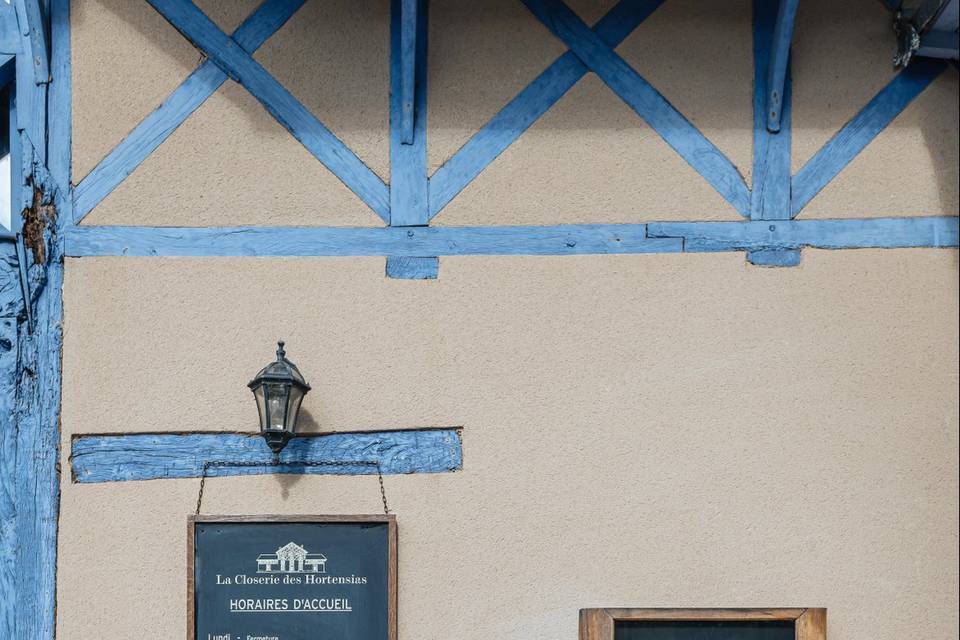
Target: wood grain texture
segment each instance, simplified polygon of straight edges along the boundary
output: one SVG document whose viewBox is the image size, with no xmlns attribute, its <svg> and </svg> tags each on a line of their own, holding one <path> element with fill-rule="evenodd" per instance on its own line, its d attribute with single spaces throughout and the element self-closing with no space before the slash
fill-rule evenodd
<svg viewBox="0 0 960 640">
<path fill-rule="evenodd" d="M 791 80 L 788 61 L 789 41 L 785 53 L 779 51 L 777 43 L 779 22 L 778 0 L 755 0 L 753 6 L 754 91 L 753 99 L 754 129 L 754 148 L 751 197 L 751 220 L 790 219 L 791 159 Z M 800 253 L 796 250 L 747 252 L 747 260 L 753 265 L 783 267 L 799 265 Z M 772 91 L 777 93 L 776 129 L 770 130 L 770 98 Z M 783 63 L 785 69 L 776 73 L 777 79 L 771 78 L 771 65 Z M 782 0 L 779 11 L 784 11 L 784 4 L 793 0 Z M 774 57 L 779 53 L 784 57 L 778 60 Z M 778 83 L 775 89 L 773 83 Z"/>
<path fill-rule="evenodd" d="M 0 53 L 8 55 L 13 55 L 19 52 L 20 48 L 20 40 L 19 25 L 15 6 L 6 2 L 0 2 Z"/>
<path fill-rule="evenodd" d="M 14 416 L 18 375 L 18 323 L 16 317 L 0 317 L 0 638 L 15 638 L 16 586 L 17 578 L 16 551 L 17 547 L 16 528 L 16 441 L 17 431 Z M 0 298 L 10 293 L 0 290 Z"/>
<path fill-rule="evenodd" d="M 767 129 L 774 133 L 780 131 L 782 123 L 782 112 L 787 90 L 786 85 L 788 79 L 790 50 L 799 0 L 779 0 L 779 6 L 775 18 L 775 25 L 772 35 L 772 44 L 766 74 L 766 109 L 765 116 Z"/>
<path fill-rule="evenodd" d="M 243 86 L 313 155 L 329 169 L 352 191 L 386 222 L 390 220 L 390 199 L 388 189 L 384 182 L 261 65 L 242 49 L 189 0 L 147 0 L 150 4 L 180 32 L 230 76 Z"/>
<path fill-rule="evenodd" d="M 567 52 L 559 57 L 475 134 L 430 178 L 429 217 L 434 217 L 527 129 L 543 115 L 587 73 L 588 69 L 573 52 Z M 621 0 L 594 26 L 594 32 L 608 47 L 615 48 L 640 24 L 662 4 L 663 0 Z"/>
<path fill-rule="evenodd" d="M 71 188 L 72 134 L 72 86 L 70 20 L 70 0 L 50 0 L 51 59 L 51 77 L 48 96 L 48 169 L 60 191 L 66 195 Z M 73 220 L 71 215 L 64 219 Z"/>
<path fill-rule="evenodd" d="M 515 255 L 544 255 L 673 252 L 682 251 L 681 240 L 648 238 L 646 224 L 631 225 L 582 225 L 494 227 L 411 227 L 404 228 L 308 227 L 163 228 L 159 227 L 73 227 L 67 231 L 66 244 L 68 254 L 75 257 L 101 255 L 175 256 L 360 256 Z"/>
<path fill-rule="evenodd" d="M 393 0 L 391 8 L 391 92 L 390 115 L 391 174 L 390 189 L 391 207 L 390 226 L 420 226 L 428 224 L 427 127 L 427 76 L 428 4 L 425 0 Z M 437 277 L 439 261 L 434 257 L 389 256 L 387 260 L 386 277 L 398 279 L 433 279 Z"/>
<path fill-rule="evenodd" d="M 88 173 L 75 189 L 75 223 L 79 222 L 123 181 L 226 81 L 228 76 L 214 62 L 207 60 L 188 76 L 155 111 L 149 115 Z M 241 49 L 251 54 L 261 47 L 303 4 L 304 0 L 267 0 L 234 31 L 233 39 Z"/>
<path fill-rule="evenodd" d="M 398 279 L 412 279 L 421 280 L 438 278 L 440 260 L 436 257 L 421 257 L 391 256 L 386 259 L 386 275 L 391 278 Z"/>
<path fill-rule="evenodd" d="M 779 132 L 773 133 L 767 129 L 766 105 L 769 88 L 769 68 L 773 51 L 774 27 L 777 15 L 777 0 L 755 0 L 753 19 L 754 81 L 753 107 L 754 115 L 754 147 L 750 217 L 754 220 L 790 219 L 791 105 L 789 68 L 784 71 L 781 102 L 782 112 L 779 118 Z"/>
<path fill-rule="evenodd" d="M 827 610 L 824 608 L 808 608 L 796 619 L 796 640 L 825 640 L 827 636 Z"/>
<path fill-rule="evenodd" d="M 723 609 L 719 608 L 703 609 L 639 608 L 602 608 L 600 609 L 581 609 L 580 614 L 580 640 L 614 640 L 616 621 L 690 621 L 738 621 L 743 622 L 788 621 L 794 622 L 796 630 L 795 635 L 796 640 L 826 640 L 826 609 L 789 608 Z"/>
<path fill-rule="evenodd" d="M 572 11 L 560 0 L 524 0 L 524 5 L 562 41 L 628 105 L 643 119 L 693 168 L 725 199 L 744 217 L 750 217 L 750 195 L 744 179 L 730 160 L 651 85 L 605 43 Z"/>
<path fill-rule="evenodd" d="M 925 247 L 958 247 L 958 217 L 910 217 L 903 218 L 839 219 L 736 222 L 672 223 L 649 223 L 648 228 L 650 237 L 682 238 L 686 252 L 707 252 L 711 251 L 797 249 L 804 247 L 812 247 L 828 249 Z"/>
<path fill-rule="evenodd" d="M 34 334 L 25 339 L 21 329 L 20 369 L 16 416 L 18 425 L 17 438 L 16 479 L 17 509 L 16 534 L 18 540 L 31 542 L 18 545 L 17 557 L 16 637 L 43 640 L 52 639 L 56 606 L 55 595 L 57 556 L 57 525 L 59 509 L 59 427 L 61 367 L 60 354 L 61 341 L 63 264 L 54 245 L 48 245 L 50 260 L 46 266 L 46 283 L 36 302 Z"/>
<path fill-rule="evenodd" d="M 418 22 L 412 26 L 407 23 L 405 13 L 407 0 L 393 0 L 391 8 L 391 55 L 390 144 L 391 164 L 390 197 L 390 225 L 395 226 L 410 226 L 427 225 L 428 219 L 427 140 L 427 6 L 425 0 L 416 0 L 420 5 L 414 14 Z M 416 91 L 410 94 L 411 105 L 410 138 L 406 140 L 405 82 L 413 82 L 413 77 L 417 78 Z M 404 34 L 408 28 L 416 28 L 416 55 L 408 59 Z M 416 76 L 405 66 L 416 63 Z"/>
<path fill-rule="evenodd" d="M 459 433 L 455 428 L 374 432 L 342 433 L 295 437 L 281 453 L 280 460 L 286 466 L 272 466 L 272 454 L 259 434 L 217 433 L 95 435 L 74 437 L 70 459 L 74 482 L 89 483 L 170 478 L 201 477 L 205 463 L 216 461 L 264 465 L 239 467 L 211 466 L 205 474 L 210 477 L 275 474 L 369 475 L 378 473 L 377 467 L 366 464 L 334 466 L 297 466 L 286 464 L 295 462 L 378 463 L 383 474 L 435 473 L 459 470 L 463 464 Z"/>
<path fill-rule="evenodd" d="M 400 141 L 407 145 L 413 144 L 416 105 L 414 101 L 416 84 L 419 75 L 421 82 L 426 78 L 419 73 L 417 59 L 420 55 L 417 51 L 424 48 L 417 38 L 422 35 L 418 25 L 420 21 L 418 12 L 427 8 L 426 2 L 420 8 L 421 0 L 399 0 L 400 9 L 398 50 L 396 54 L 392 54 L 392 59 L 396 58 L 400 67 L 399 86 L 392 88 L 391 91 L 397 91 L 397 99 L 400 104 L 399 125 Z M 394 19 L 395 26 L 398 21 Z"/>
<path fill-rule="evenodd" d="M 831 249 L 922 247 L 956 247 L 958 243 L 957 217 L 913 217 L 735 222 L 664 222 L 633 225 L 581 225 L 494 227 L 331 228 L 273 227 L 220 227 L 198 228 L 153 227 L 73 227 L 66 231 L 65 249 L 68 256 L 312 256 L 551 255 L 612 254 L 794 249 L 806 246 Z"/>
<path fill-rule="evenodd" d="M 29 62 L 33 67 L 32 77 L 37 84 L 47 84 L 50 75 L 49 62 L 49 47 L 43 10 L 40 0 L 14 0 L 17 16 L 19 20 L 21 36 L 29 41 L 29 48 L 25 47 L 23 51 L 29 51 Z"/>
<path fill-rule="evenodd" d="M 792 215 L 796 216 L 813 198 L 926 88 L 935 80 L 946 67 L 946 62 L 924 58 L 917 58 L 885 87 L 855 116 L 834 135 L 797 173 L 792 179 Z"/>
</svg>

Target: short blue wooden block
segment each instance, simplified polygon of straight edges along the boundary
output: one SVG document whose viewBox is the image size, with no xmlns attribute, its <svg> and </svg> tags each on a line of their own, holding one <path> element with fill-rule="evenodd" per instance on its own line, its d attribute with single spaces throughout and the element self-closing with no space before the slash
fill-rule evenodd
<svg viewBox="0 0 960 640">
<path fill-rule="evenodd" d="M 386 259 L 386 275 L 391 278 L 398 279 L 410 279 L 414 280 L 437 279 L 439 269 L 439 259 L 435 257 L 417 257 L 391 256 Z"/>
</svg>

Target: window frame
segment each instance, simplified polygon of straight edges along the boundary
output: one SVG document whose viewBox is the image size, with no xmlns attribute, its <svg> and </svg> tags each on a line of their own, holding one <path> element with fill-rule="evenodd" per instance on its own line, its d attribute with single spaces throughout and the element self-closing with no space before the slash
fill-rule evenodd
<svg viewBox="0 0 960 640">
<path fill-rule="evenodd" d="M 795 625 L 795 640 L 826 640 L 826 608 L 766 608 L 762 609 L 714 608 L 708 609 L 686 608 L 586 608 L 580 610 L 580 620 L 579 635 L 580 640 L 614 640 L 616 623 L 622 621 L 744 621 L 793 621 Z"/>
</svg>

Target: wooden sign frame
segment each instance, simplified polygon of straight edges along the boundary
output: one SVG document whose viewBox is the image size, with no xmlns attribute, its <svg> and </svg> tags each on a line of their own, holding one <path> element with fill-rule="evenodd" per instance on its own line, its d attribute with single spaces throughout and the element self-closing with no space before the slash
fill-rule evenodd
<svg viewBox="0 0 960 640">
<path fill-rule="evenodd" d="M 619 621 L 661 621 L 666 622 L 691 621 L 793 621 L 795 625 L 795 640 L 826 640 L 826 609 L 822 608 L 727 609 L 683 609 L 631 608 L 591 608 L 580 610 L 580 640 L 614 640 L 615 624 Z"/>
<path fill-rule="evenodd" d="M 188 517 L 187 548 L 187 640 L 196 640 L 195 579 L 195 539 L 197 523 L 326 523 L 351 524 L 382 523 L 388 525 L 388 640 L 397 640 L 398 616 L 398 543 L 396 515 L 259 515 L 192 515 Z"/>
</svg>

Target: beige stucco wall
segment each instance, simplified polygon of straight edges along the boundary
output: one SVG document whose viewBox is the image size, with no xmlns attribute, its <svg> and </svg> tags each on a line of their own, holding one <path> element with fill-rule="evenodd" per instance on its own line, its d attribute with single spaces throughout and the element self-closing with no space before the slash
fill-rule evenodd
<svg viewBox="0 0 960 640">
<path fill-rule="evenodd" d="M 272 354 L 271 341 L 281 337 L 315 389 L 304 403 L 315 431 L 462 426 L 465 468 L 456 474 L 387 477 L 385 489 L 400 526 L 400 633 L 402 640 L 575 640 L 577 609 L 592 606 L 826 606 L 832 640 L 955 638 L 958 625 L 958 253 L 954 250 L 805 251 L 798 269 L 761 269 L 747 265 L 742 254 L 442 258 L 438 281 L 386 280 L 382 258 L 200 259 L 83 258 L 66 261 L 62 452 L 79 433 L 255 429 L 255 409 L 244 383 Z M 504 224 L 738 218 L 735 212 L 597 79 L 588 75 L 436 219 L 437 224 Z M 238 87 L 229 81 L 87 219 L 90 224 L 379 224 L 379 220 Z M 185 523 L 196 502 L 197 479 L 76 486 L 64 472 L 59 544 L 57 635 L 61 640 L 116 637 L 182 638 L 185 621 Z M 310 3 L 256 56 L 385 179 L 387 175 L 387 2 L 338 0 Z M 198 55 L 144 2 L 84 0 L 73 6 L 75 183 L 194 68 Z M 749 2 L 701 3 L 670 0 L 618 49 L 749 175 L 752 150 Z M 515 2 L 464 3 L 434 0 L 431 39 L 430 167 L 435 168 L 564 49 Z M 957 214 L 957 72 L 951 68 L 922 95 L 801 214 L 810 217 Z M 795 48 L 794 166 L 801 165 L 891 77 L 886 20 L 874 0 L 803 2 Z M 373 477 L 257 477 L 208 480 L 203 507 L 207 513 L 376 513 L 380 496 Z M 199 2 L 224 29 L 234 29 L 254 2 Z M 611 3 L 582 0 L 571 4 L 592 23 Z M 113 558 L 138 558 L 118 570 Z"/>
</svg>

